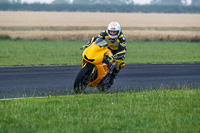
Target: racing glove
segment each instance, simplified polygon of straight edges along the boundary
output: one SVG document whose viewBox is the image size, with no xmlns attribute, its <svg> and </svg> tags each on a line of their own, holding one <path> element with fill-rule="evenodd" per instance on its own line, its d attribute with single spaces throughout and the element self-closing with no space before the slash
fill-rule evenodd
<svg viewBox="0 0 200 133">
<path fill-rule="evenodd" d="M 80 49 L 80 50 L 84 50 L 88 47 L 90 46 L 86 44 L 87 45 L 83 45 Z"/>
<path fill-rule="evenodd" d="M 115 55 L 108 57 L 107 59 L 111 64 L 117 57 L 117 55 Z"/>
</svg>

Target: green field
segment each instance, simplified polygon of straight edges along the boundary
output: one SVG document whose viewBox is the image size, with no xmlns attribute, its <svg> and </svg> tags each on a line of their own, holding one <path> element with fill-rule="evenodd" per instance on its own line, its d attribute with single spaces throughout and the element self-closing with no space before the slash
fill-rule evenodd
<svg viewBox="0 0 200 133">
<path fill-rule="evenodd" d="M 34 65 L 74 65 L 81 64 L 82 59 L 81 58 L 82 52 L 80 49 L 81 46 L 87 42 L 85 41 L 48 41 L 26 40 L 0 40 L 0 66 L 11 66 Z M 127 42 L 127 53 L 125 61 L 126 64 L 139 63 L 195 63 L 200 62 L 200 44 L 197 42 L 157 42 L 147 41 L 145 42 Z"/>
<path fill-rule="evenodd" d="M 129 133 L 159 133 L 200 133 L 200 103 L 199 105 L 200 98 L 200 87 L 199 89 L 167 90 L 163 90 L 136 92 L 125 93 L 107 94 L 108 95 L 102 94 L 76 95 L 39 98 L 28 98 L 24 99 L 0 101 L 0 132 L 3 133 L 56 133 Z"/>
<path fill-rule="evenodd" d="M 102 133 L 127 133 L 131 132 L 146 133 L 146 132 L 151 133 L 163 132 L 170 133 L 200 133 L 200 103 L 200 88 L 192 89 L 183 88 L 180 90 L 156 90 L 139 92 L 100 94 L 68 95 L 69 96 L 56 96 L 40 98 L 29 98 L 0 101 L 0 133 L 53 133 Z M 81 64 L 81 57 L 82 51 L 78 49 L 87 42 L 83 41 L 58 41 L 14 40 L 0 40 L 0 66 L 42 65 L 74 65 Z M 200 43 L 184 42 L 154 42 L 148 41 L 146 42 L 127 42 L 127 49 L 128 49 L 125 62 L 128 64 L 135 63 L 200 63 Z"/>
</svg>

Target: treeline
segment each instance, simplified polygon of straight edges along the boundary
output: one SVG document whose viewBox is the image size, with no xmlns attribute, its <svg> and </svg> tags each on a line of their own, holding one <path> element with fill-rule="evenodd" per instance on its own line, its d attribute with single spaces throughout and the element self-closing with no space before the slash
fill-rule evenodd
<svg viewBox="0 0 200 133">
<path fill-rule="evenodd" d="M 83 12 L 125 12 L 129 13 L 134 12 L 139 13 L 137 12 L 148 13 L 193 13 L 200 13 L 200 6 L 192 6 L 174 5 L 132 5 L 134 4 L 126 5 L 115 5 L 109 6 L 111 5 L 96 4 L 92 5 L 74 4 L 43 4 L 37 3 L 29 4 L 23 3 L 25 4 L 16 3 L 12 4 L 8 3 L 4 3 L 0 4 L 0 10 L 3 11 L 63 11 L 74 12 L 78 11 Z"/>
</svg>

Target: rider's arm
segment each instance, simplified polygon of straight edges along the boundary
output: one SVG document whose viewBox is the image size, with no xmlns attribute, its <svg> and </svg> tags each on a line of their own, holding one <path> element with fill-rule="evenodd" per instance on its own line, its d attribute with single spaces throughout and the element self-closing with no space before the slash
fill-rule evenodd
<svg viewBox="0 0 200 133">
<path fill-rule="evenodd" d="M 87 43 L 86 45 L 89 46 L 95 41 L 96 41 L 97 38 L 100 38 L 105 39 L 106 31 L 101 32 L 97 37 L 95 37 L 91 38 Z"/>
<path fill-rule="evenodd" d="M 119 37 L 120 44 L 119 45 L 118 52 L 114 55 L 119 59 L 120 59 L 124 60 L 127 49 L 126 48 L 126 39 L 122 33 Z"/>
<path fill-rule="evenodd" d="M 106 30 L 102 32 L 96 37 L 100 38 L 105 39 L 105 37 L 107 34 Z"/>
<path fill-rule="evenodd" d="M 97 37 L 92 37 L 87 43 L 86 45 L 90 45 L 89 46 L 95 41 Z"/>
<path fill-rule="evenodd" d="M 81 49 L 83 50 L 90 46 L 96 39 L 98 37 L 93 37 L 86 43 L 88 44 L 83 45 Z"/>
</svg>

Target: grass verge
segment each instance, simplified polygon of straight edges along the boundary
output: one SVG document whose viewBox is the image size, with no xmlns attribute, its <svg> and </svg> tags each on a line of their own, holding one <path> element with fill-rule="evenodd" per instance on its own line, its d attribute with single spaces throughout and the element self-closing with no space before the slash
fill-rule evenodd
<svg viewBox="0 0 200 133">
<path fill-rule="evenodd" d="M 60 41 L 47 41 L 27 40 L 19 40 L 13 41 L 15 40 L 1 40 L 0 43 L 0 48 L 1 46 L 0 53 L 0 66 L 21 66 L 26 65 L 24 66 L 37 65 L 68 65 L 81 64 L 81 54 L 80 47 L 87 42 L 75 41 L 66 41 L 68 42 Z"/>
<path fill-rule="evenodd" d="M 82 58 L 81 59 L 82 51 L 79 50 L 81 46 L 87 42 L 85 41 L 47 41 L 25 40 L 0 40 L 0 66 L 11 66 L 34 65 L 74 65 L 81 64 Z M 148 41 L 144 42 L 127 42 L 127 53 L 125 63 L 129 64 L 138 63 L 200 63 L 200 53 L 199 51 L 200 47 L 199 43 L 195 42 L 155 42 Z"/>
<path fill-rule="evenodd" d="M 107 94 L 108 95 L 101 94 L 79 95 L 62 96 L 41 98 L 34 98 L 0 101 L 0 132 L 14 132 L 18 133 L 33 132 L 49 132 L 47 133 L 56 132 L 62 133 L 83 132 L 87 133 L 92 132 L 142 132 L 147 132 L 151 133 L 160 132 L 179 132 L 183 133 L 190 132 L 195 133 L 200 132 L 199 122 L 200 124 L 200 89 L 184 89 L 182 90 L 162 90 L 138 92 Z"/>
</svg>

